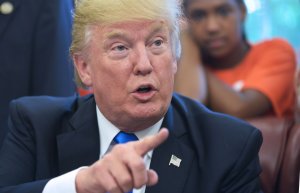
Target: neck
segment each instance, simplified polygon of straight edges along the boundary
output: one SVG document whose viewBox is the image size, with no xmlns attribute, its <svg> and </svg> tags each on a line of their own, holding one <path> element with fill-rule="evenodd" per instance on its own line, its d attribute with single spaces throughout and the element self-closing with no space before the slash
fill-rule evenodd
<svg viewBox="0 0 300 193">
<path fill-rule="evenodd" d="M 250 50 L 250 46 L 247 42 L 243 41 L 243 42 L 234 48 L 233 51 L 232 51 L 224 56 L 216 58 L 217 57 L 212 57 L 206 54 L 204 54 L 203 61 L 204 59 L 204 63 L 213 68 L 220 69 L 229 69 L 234 67 L 238 65 L 245 57 L 249 51 Z"/>
</svg>

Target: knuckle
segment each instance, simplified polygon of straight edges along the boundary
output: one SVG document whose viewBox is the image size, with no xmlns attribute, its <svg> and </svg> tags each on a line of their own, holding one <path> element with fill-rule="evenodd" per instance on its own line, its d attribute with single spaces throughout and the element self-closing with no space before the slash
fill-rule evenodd
<svg viewBox="0 0 300 193">
<path fill-rule="evenodd" d="M 132 180 L 130 176 L 123 176 L 120 180 L 120 184 L 122 188 L 126 190 L 130 190 L 132 188 L 133 184 Z"/>
<path fill-rule="evenodd" d="M 107 153 L 109 154 L 105 154 L 101 160 L 103 162 L 108 161 L 108 162 L 114 159 L 113 157 L 115 157 L 111 154 L 113 153 Z"/>
<path fill-rule="evenodd" d="M 135 169 L 140 171 L 145 170 L 145 164 L 143 160 L 141 159 L 136 159 L 136 160 L 132 162 L 132 167 L 136 168 Z"/>
<path fill-rule="evenodd" d="M 129 184 L 130 185 L 132 180 L 131 179 L 129 176 L 124 176 L 123 178 L 122 176 L 121 183 L 121 184 L 126 186 L 127 185 Z"/>
<path fill-rule="evenodd" d="M 120 192 L 117 190 L 119 190 L 118 186 L 115 184 L 111 184 L 107 185 L 107 191 L 111 193 L 118 192 Z"/>
<path fill-rule="evenodd" d="M 101 172 L 102 168 L 102 163 L 98 162 L 94 163 L 91 167 L 93 172 L 96 173 Z"/>
<path fill-rule="evenodd" d="M 124 144 L 117 144 L 119 145 L 115 145 L 113 148 L 113 152 L 120 154 L 124 154 L 127 150 L 128 152 L 128 149 L 126 145 Z"/>
<path fill-rule="evenodd" d="M 142 188 L 146 183 L 147 182 L 142 182 L 141 180 L 140 184 L 138 181 L 135 186 L 138 190 L 139 189 Z"/>
<path fill-rule="evenodd" d="M 138 176 L 140 177 L 136 179 L 134 183 L 134 187 L 139 189 L 140 188 L 147 183 L 147 177 L 146 172 L 140 172 L 142 173 Z"/>
<path fill-rule="evenodd" d="M 114 151 L 119 151 L 123 149 L 123 145 L 121 144 L 116 144 L 113 148 Z"/>
</svg>

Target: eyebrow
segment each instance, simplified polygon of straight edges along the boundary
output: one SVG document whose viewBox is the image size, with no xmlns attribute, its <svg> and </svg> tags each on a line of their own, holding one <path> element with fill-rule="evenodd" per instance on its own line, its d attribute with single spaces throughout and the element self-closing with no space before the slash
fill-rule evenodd
<svg viewBox="0 0 300 193">
<path fill-rule="evenodd" d="M 106 34 L 105 35 L 105 39 L 109 39 L 122 38 L 120 37 L 127 39 L 125 40 L 129 39 L 127 36 L 128 34 L 121 30 L 115 29 L 113 31 L 109 32 Z"/>
<path fill-rule="evenodd" d="M 152 35 L 162 32 L 166 32 L 163 30 L 167 28 L 167 25 L 163 22 L 158 23 L 160 24 L 156 24 L 151 27 L 150 31 L 151 31 L 149 35 L 148 34 L 148 38 L 154 36 Z"/>
<path fill-rule="evenodd" d="M 126 40 L 129 40 L 130 38 L 128 33 L 122 30 L 116 29 L 114 29 L 114 30 L 105 34 L 105 39 L 109 39 L 122 38 Z M 155 24 L 152 26 L 151 27 L 149 31 L 150 31 L 149 35 L 147 36 L 147 40 L 155 34 L 160 32 L 164 32 L 164 29 L 167 27 L 165 23 L 158 23 L 160 24 Z"/>
</svg>

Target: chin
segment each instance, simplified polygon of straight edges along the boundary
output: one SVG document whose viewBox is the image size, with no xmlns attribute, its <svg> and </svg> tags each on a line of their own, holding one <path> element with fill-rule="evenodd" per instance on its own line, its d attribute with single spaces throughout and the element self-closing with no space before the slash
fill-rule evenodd
<svg viewBox="0 0 300 193">
<path fill-rule="evenodd" d="M 142 105 L 137 108 L 136 108 L 132 114 L 136 119 L 142 119 L 146 120 L 149 119 L 158 119 L 158 120 L 163 117 L 167 110 L 167 107 L 162 105 L 152 105 L 146 106 Z"/>
<path fill-rule="evenodd" d="M 162 116 L 164 114 L 163 112 L 163 108 L 161 107 L 143 107 L 136 109 L 136 111 L 134 113 L 135 117 L 140 118 L 146 118 Z"/>
<path fill-rule="evenodd" d="M 212 49 L 214 50 L 210 50 L 207 52 L 210 57 L 215 58 L 223 58 L 225 55 L 226 57 L 227 51 L 226 49 Z"/>
</svg>

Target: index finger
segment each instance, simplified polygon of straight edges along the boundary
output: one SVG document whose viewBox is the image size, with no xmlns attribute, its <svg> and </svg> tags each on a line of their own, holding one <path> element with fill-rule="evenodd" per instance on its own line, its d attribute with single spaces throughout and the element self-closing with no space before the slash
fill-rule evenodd
<svg viewBox="0 0 300 193">
<path fill-rule="evenodd" d="M 136 142 L 134 145 L 136 150 L 139 155 L 144 156 L 148 151 L 152 150 L 157 147 L 166 140 L 169 134 L 169 132 L 166 128 L 162 128 L 157 134 L 150 136 L 147 137 L 141 140 Z"/>
</svg>

